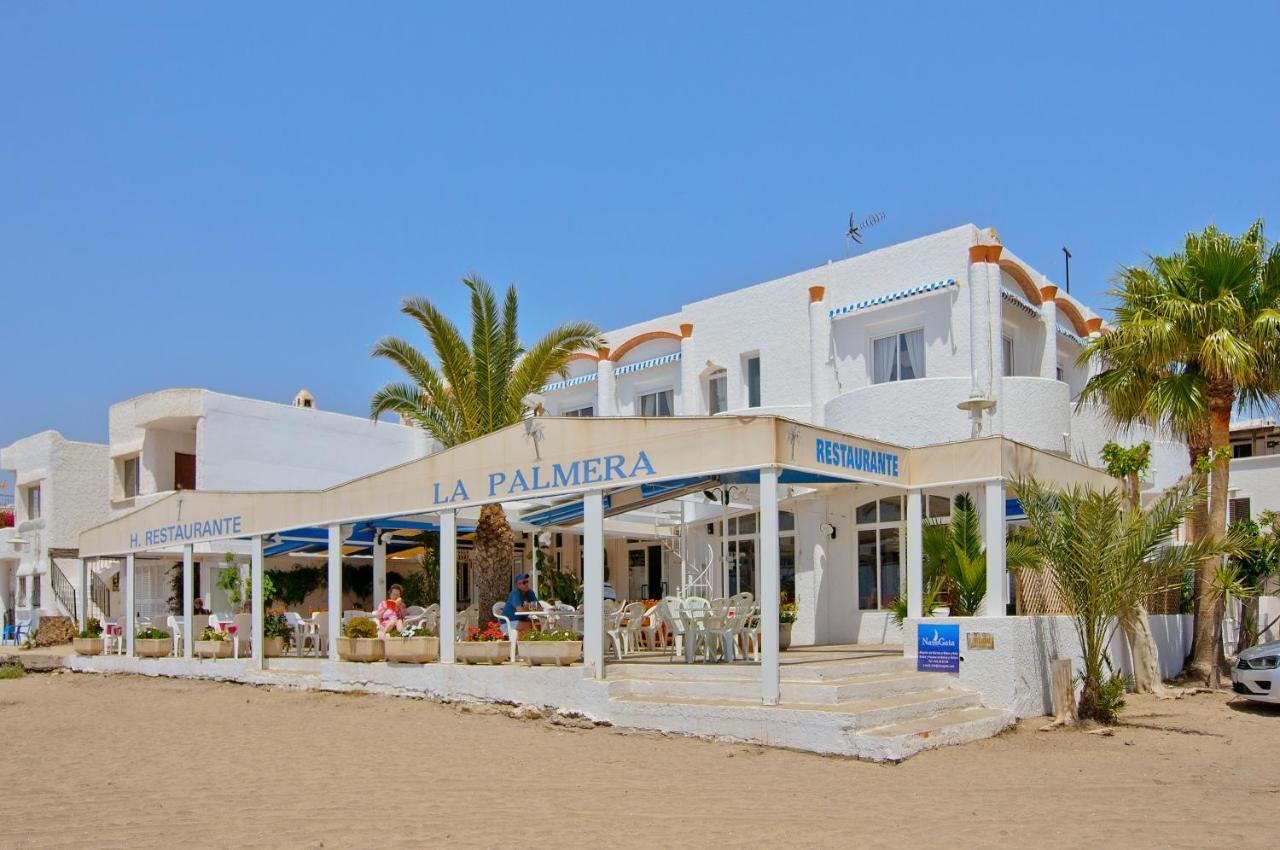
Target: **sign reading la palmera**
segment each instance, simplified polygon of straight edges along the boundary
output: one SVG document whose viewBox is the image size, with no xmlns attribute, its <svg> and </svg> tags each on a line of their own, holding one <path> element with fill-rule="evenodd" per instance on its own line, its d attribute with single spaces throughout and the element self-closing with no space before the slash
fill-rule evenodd
<svg viewBox="0 0 1280 850">
<path fill-rule="evenodd" d="M 433 503 L 437 505 L 471 501 L 476 498 L 495 498 L 577 487 L 651 477 L 655 474 L 655 469 L 645 451 L 641 450 L 633 456 L 614 454 L 581 459 L 565 463 L 551 463 L 533 464 L 527 467 L 489 472 L 481 480 L 473 481 L 469 489 L 467 481 L 462 478 L 432 484 Z M 480 496 L 473 494 L 478 489 Z"/>
</svg>

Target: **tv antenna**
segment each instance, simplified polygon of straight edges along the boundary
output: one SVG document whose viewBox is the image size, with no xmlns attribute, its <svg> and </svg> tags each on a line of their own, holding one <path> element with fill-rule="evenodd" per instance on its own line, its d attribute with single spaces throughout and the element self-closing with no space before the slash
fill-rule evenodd
<svg viewBox="0 0 1280 850">
<path fill-rule="evenodd" d="M 881 211 L 873 214 L 858 222 L 855 214 L 851 212 L 849 216 L 849 226 L 845 235 L 847 255 L 852 253 L 852 243 L 863 244 L 863 231 L 867 230 L 885 219 L 885 213 Z"/>
</svg>

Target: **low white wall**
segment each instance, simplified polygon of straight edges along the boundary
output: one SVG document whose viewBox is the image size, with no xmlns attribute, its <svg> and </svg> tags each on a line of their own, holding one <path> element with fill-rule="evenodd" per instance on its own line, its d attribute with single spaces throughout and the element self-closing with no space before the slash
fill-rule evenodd
<svg viewBox="0 0 1280 850">
<path fill-rule="evenodd" d="M 1077 675 L 1083 671 L 1080 646 L 1071 618 L 1066 616 L 992 617 L 910 619 L 904 628 L 906 656 L 916 655 L 916 628 L 922 624 L 953 623 L 960 625 L 960 669 L 958 684 L 979 692 L 985 705 L 1011 710 L 1019 717 L 1051 714 L 1053 710 L 1050 686 L 1051 661 L 1070 657 Z M 1191 615 L 1153 615 L 1150 619 L 1159 652 L 1162 676 L 1171 677 L 1181 670 L 1190 646 L 1193 628 Z M 1117 670 L 1127 676 L 1132 674 L 1129 652 L 1123 634 L 1117 630 L 1108 652 Z M 994 649 L 969 649 L 969 636 L 972 632 L 992 635 Z"/>
</svg>

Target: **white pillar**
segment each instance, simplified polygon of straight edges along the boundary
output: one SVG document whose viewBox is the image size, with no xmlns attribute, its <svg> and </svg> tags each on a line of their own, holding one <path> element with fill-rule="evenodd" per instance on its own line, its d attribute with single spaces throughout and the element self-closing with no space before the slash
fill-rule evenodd
<svg viewBox="0 0 1280 850">
<path fill-rule="evenodd" d="M 251 538 L 251 579 L 252 657 L 253 665 L 259 669 L 264 669 L 264 620 L 267 601 L 264 597 L 264 536 L 256 535 Z"/>
<path fill-rule="evenodd" d="M 89 615 L 90 595 L 89 568 L 85 559 L 79 559 L 80 570 L 79 579 L 79 587 L 80 601 L 78 609 L 78 628 L 83 631 L 86 627 Z M 0 588 L 0 594 L 4 589 Z"/>
<path fill-rule="evenodd" d="M 906 546 L 907 550 L 907 615 L 910 619 L 923 617 L 923 551 L 922 547 L 923 505 L 923 494 L 919 489 L 908 490 L 906 502 L 907 508 Z"/>
<path fill-rule="evenodd" d="M 1046 379 L 1055 380 L 1057 376 L 1058 352 L 1057 343 L 1058 339 L 1056 313 L 1057 309 L 1055 299 L 1058 289 L 1050 284 L 1041 288 L 1041 312 L 1045 338 L 1039 371 L 1039 376 Z"/>
<path fill-rule="evenodd" d="M 597 490 L 586 493 L 584 497 L 583 536 L 584 590 L 584 665 L 587 677 L 604 678 L 603 567 L 604 545 L 602 492 Z"/>
<path fill-rule="evenodd" d="M 1005 536 L 1006 532 L 1005 499 L 1003 480 L 985 484 L 984 517 L 985 524 L 984 533 L 986 553 L 987 587 L 984 616 L 1003 617 L 1006 613 L 1006 581 Z"/>
<path fill-rule="evenodd" d="M 373 558 L 373 602 L 376 607 L 386 600 L 387 593 L 386 563 L 387 551 L 387 545 L 383 540 L 383 531 L 375 528 L 374 533 Z"/>
<path fill-rule="evenodd" d="M 337 660 L 337 638 L 341 636 L 342 574 L 342 525 L 335 524 L 328 527 L 328 587 L 328 657 L 332 660 Z"/>
<path fill-rule="evenodd" d="M 760 517 L 759 528 L 760 550 L 760 572 L 758 586 L 760 605 L 760 621 L 762 658 L 761 669 L 761 697 L 764 705 L 777 705 L 780 696 L 779 651 L 780 576 L 778 522 L 778 473 L 776 468 L 769 467 L 760 470 Z"/>
<path fill-rule="evenodd" d="M 532 586 L 536 594 L 539 586 L 539 576 L 537 554 L 537 532 L 528 532 L 526 535 L 526 544 L 525 549 L 530 561 L 528 572 L 530 573 Z"/>
<path fill-rule="evenodd" d="M 456 530 L 456 511 L 448 510 L 439 514 L 440 540 L 440 557 L 439 588 L 440 606 L 439 629 L 440 663 L 453 663 L 455 659 L 454 637 L 456 626 L 457 535 Z"/>
<path fill-rule="evenodd" d="M 680 325 L 681 338 L 680 345 L 680 368 L 681 382 L 676 412 L 680 415 L 691 416 L 706 413 L 701 401 L 700 385 L 692 338 L 693 324 L 686 323 Z"/>
<path fill-rule="evenodd" d="M 613 362 L 609 358 L 610 351 L 602 348 L 597 366 L 597 391 L 596 416 L 617 416 L 617 405 Z"/>
<path fill-rule="evenodd" d="M 824 303 L 825 287 L 821 286 L 809 287 L 809 326 L 810 376 L 809 389 L 811 402 L 810 423 L 819 426 L 823 425 L 826 398 L 825 381 L 831 334 L 831 322 Z"/>
<path fill-rule="evenodd" d="M 124 602 L 126 611 L 125 618 L 125 647 L 126 655 L 130 657 L 134 656 L 135 646 L 136 618 L 135 589 L 135 553 L 129 553 L 125 560 L 125 581 Z"/>
<path fill-rule="evenodd" d="M 193 544 L 184 544 L 183 549 L 183 563 L 182 568 L 183 590 L 182 608 L 183 614 L 183 657 L 189 659 L 193 657 L 194 601 L 195 592 L 194 581 L 194 575 Z"/>
</svg>

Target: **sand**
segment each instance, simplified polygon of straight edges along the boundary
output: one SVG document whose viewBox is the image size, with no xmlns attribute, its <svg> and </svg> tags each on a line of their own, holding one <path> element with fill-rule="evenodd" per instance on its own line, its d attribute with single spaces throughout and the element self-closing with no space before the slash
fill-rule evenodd
<svg viewBox="0 0 1280 850">
<path fill-rule="evenodd" d="M 1280 711 L 1213 694 L 1172 701 L 1133 698 L 1123 724 L 1109 738 L 1072 731 L 1038 732 L 1039 719 L 986 742 L 923 753 L 900 765 L 879 765 L 746 745 L 602 728 L 573 728 L 508 717 L 499 710 L 366 695 L 337 695 L 184 680 L 60 673 L 0 682 L 3 782 L 0 792 L 0 847 L 302 847 L 517 846 L 533 848 L 710 846 L 1078 847 L 1105 841 L 1116 847 L 1260 846 L 1273 842 L 1275 805 L 1280 801 Z"/>
</svg>

